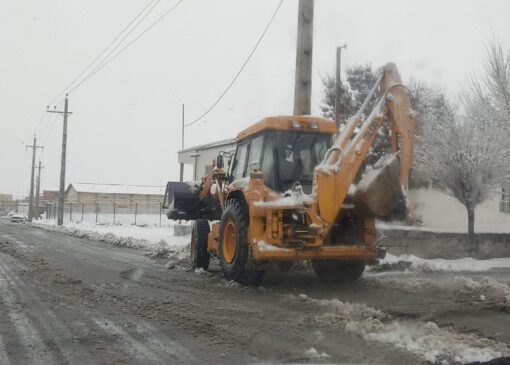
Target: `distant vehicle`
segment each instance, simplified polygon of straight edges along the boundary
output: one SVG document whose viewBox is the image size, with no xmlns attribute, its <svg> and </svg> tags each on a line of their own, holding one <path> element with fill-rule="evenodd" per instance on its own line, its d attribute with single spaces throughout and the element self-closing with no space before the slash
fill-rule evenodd
<svg viewBox="0 0 510 365">
<path fill-rule="evenodd" d="M 21 223 L 25 222 L 25 216 L 21 214 L 12 214 L 10 218 L 10 222 L 15 223 Z"/>
</svg>

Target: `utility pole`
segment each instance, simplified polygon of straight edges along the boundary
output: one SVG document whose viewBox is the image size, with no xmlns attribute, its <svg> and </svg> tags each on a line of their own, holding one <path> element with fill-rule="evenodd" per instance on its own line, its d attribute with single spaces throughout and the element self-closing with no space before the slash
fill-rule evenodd
<svg viewBox="0 0 510 365">
<path fill-rule="evenodd" d="M 342 91 L 341 80 L 341 55 L 342 49 L 346 49 L 348 45 L 344 44 L 343 46 L 337 47 L 336 52 L 336 67 L 335 90 L 335 120 L 337 128 L 341 127 L 340 126 L 341 118 L 341 95 Z"/>
<path fill-rule="evenodd" d="M 68 115 L 71 115 L 73 113 L 68 111 L 68 94 L 66 94 L 64 111 L 48 110 L 48 112 L 62 114 L 64 118 L 63 119 L 63 131 L 62 148 L 61 163 L 60 182 L 59 203 L 58 208 L 57 225 L 63 225 L 64 202 L 65 188 L 65 180 L 66 158 L 67 134 L 67 125 Z"/>
<path fill-rule="evenodd" d="M 40 184 L 41 174 L 41 170 L 43 167 L 41 166 L 41 162 L 39 159 L 38 168 L 38 174 L 36 184 L 35 204 L 35 218 L 38 219 L 39 219 L 39 208 L 40 190 Z"/>
<path fill-rule="evenodd" d="M 185 105 L 183 102 L 182 107 L 182 125 L 181 144 L 181 150 L 184 149 L 184 138 L 185 120 Z M 180 182 L 183 182 L 183 175 L 184 169 L 184 165 L 181 161 L 180 166 Z"/>
<path fill-rule="evenodd" d="M 33 145 L 29 146 L 31 145 L 26 146 L 26 150 L 28 148 L 32 148 L 32 156 L 31 177 L 30 183 L 29 204 L 29 218 L 28 216 L 29 221 L 32 221 L 34 214 L 34 183 L 35 163 L 36 149 L 39 148 L 44 148 L 41 146 L 37 146 L 36 140 L 37 141 L 36 137 L 34 134 L 33 141 Z"/>
<path fill-rule="evenodd" d="M 312 62 L 313 40 L 313 20 L 314 0 L 299 0 L 297 45 L 296 58 L 295 88 L 294 105 L 294 115 L 311 115 L 311 98 L 312 76 Z"/>
</svg>

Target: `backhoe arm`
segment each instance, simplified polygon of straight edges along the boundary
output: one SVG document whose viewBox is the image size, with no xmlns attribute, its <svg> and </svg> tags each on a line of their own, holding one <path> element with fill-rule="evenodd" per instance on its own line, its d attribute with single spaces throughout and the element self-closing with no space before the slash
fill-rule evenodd
<svg viewBox="0 0 510 365">
<path fill-rule="evenodd" d="M 408 90 L 401 83 L 400 76 L 394 64 L 388 64 L 382 68 L 380 76 L 357 114 L 349 119 L 344 129 L 315 171 L 314 188 L 314 195 L 316 199 L 316 205 L 314 210 L 322 222 L 331 225 L 336 222 L 341 212 L 350 188 L 369 152 L 382 125 L 386 121 L 391 122 L 391 144 L 394 154 L 384 163 L 395 165 L 395 160 L 399 158 L 400 164 L 397 179 L 405 199 L 408 188 L 410 171 L 412 167 L 414 156 L 415 119 Z M 367 118 L 363 122 L 362 117 L 368 102 L 373 96 L 379 88 L 379 98 L 375 106 Z M 372 182 L 365 179 L 364 183 L 370 185 Z M 368 172 L 366 177 L 370 180 Z"/>
</svg>

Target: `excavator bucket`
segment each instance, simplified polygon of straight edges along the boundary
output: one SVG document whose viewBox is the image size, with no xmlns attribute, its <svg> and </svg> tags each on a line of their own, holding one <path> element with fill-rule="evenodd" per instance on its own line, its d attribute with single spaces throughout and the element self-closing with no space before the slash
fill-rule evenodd
<svg viewBox="0 0 510 365">
<path fill-rule="evenodd" d="M 357 185 L 353 200 L 358 211 L 365 216 L 371 216 L 383 219 L 405 219 L 407 212 L 406 199 L 399 180 L 400 170 L 399 153 L 397 152 L 381 159 L 375 164 L 373 169 L 367 172 Z"/>
<path fill-rule="evenodd" d="M 180 220 L 178 219 L 187 220 L 193 220 L 201 218 L 198 193 L 200 186 L 196 184 L 184 182 L 168 182 L 166 187 L 165 198 L 166 205 L 169 209 L 167 215 L 168 219 Z"/>
</svg>

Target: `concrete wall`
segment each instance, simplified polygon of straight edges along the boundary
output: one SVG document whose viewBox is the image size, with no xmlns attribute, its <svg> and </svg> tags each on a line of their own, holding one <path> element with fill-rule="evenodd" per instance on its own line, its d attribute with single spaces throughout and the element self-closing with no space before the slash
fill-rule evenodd
<svg viewBox="0 0 510 365">
<path fill-rule="evenodd" d="M 476 234 L 475 243 L 469 246 L 467 242 L 467 234 L 463 233 L 453 233 L 426 231 L 422 231 L 407 229 L 384 229 L 380 231 L 384 234 L 385 238 L 381 241 L 381 245 L 385 246 L 392 255 L 411 254 L 423 258 L 441 258 L 452 259 L 466 257 L 474 257 L 482 259 L 501 257 L 510 257 L 510 233 L 480 233 Z"/>
</svg>

